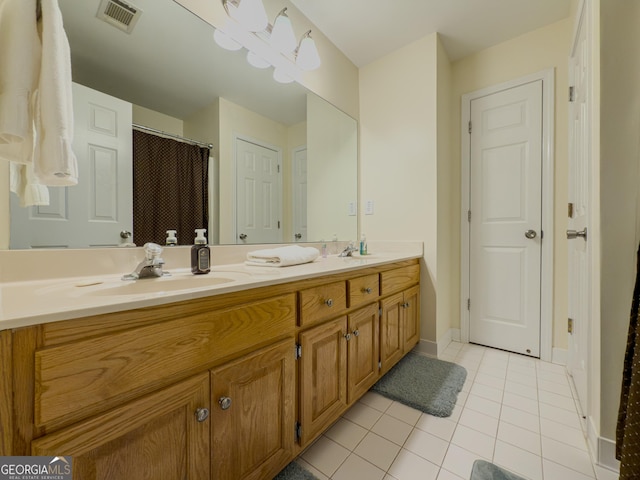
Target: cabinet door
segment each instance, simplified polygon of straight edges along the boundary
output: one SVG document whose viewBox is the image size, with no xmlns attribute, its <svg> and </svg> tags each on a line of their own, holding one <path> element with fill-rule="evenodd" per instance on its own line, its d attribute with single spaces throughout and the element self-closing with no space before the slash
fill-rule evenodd
<svg viewBox="0 0 640 480">
<path fill-rule="evenodd" d="M 350 334 L 350 338 L 347 344 L 348 352 L 348 402 L 351 403 L 365 393 L 375 382 L 379 376 L 379 310 L 377 304 L 372 304 L 367 307 L 358 310 L 348 316 L 348 330 Z"/>
<path fill-rule="evenodd" d="M 381 374 L 385 373 L 398 361 L 402 358 L 404 351 L 403 319 L 404 301 L 403 293 L 398 293 L 381 301 L 382 315 L 380 321 L 380 350 Z"/>
<path fill-rule="evenodd" d="M 403 330 L 404 346 L 403 351 L 405 353 L 412 349 L 419 341 L 420 335 L 420 306 L 419 302 L 420 298 L 419 291 L 419 287 L 416 286 L 409 289 L 404 292 L 403 315 Z"/>
<path fill-rule="evenodd" d="M 300 334 L 300 343 L 302 347 L 302 355 L 300 359 L 300 419 L 302 426 L 301 445 L 305 446 L 317 433 L 330 425 L 347 406 L 347 377 L 346 372 L 347 364 L 346 317 L 342 316 L 337 319 L 313 328 Z"/>
<path fill-rule="evenodd" d="M 209 375 L 204 373 L 197 376 L 136 400 L 105 413 L 32 441 L 32 455 L 69 455 L 73 457 L 73 478 L 86 480 L 142 479 L 182 480 L 188 478 L 192 480 L 208 480 L 210 476 L 210 438 L 208 418 L 197 418 L 198 409 L 209 408 Z"/>
<path fill-rule="evenodd" d="M 293 340 L 285 340 L 217 368 L 211 371 L 212 399 L 212 478 L 218 480 L 271 478 L 292 458 L 295 439 L 295 353 Z"/>
</svg>

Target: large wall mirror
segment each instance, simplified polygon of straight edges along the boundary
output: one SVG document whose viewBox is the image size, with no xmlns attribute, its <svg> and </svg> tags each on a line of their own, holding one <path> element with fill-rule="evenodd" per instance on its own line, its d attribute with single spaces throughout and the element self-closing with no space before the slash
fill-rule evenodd
<svg viewBox="0 0 640 480">
<path fill-rule="evenodd" d="M 174 136 L 212 146 L 206 166 L 207 176 L 203 194 L 189 197 L 193 209 L 203 209 L 199 202 L 206 202 L 208 238 L 210 244 L 280 243 L 357 240 L 357 121 L 296 83 L 280 84 L 273 80 L 271 68 L 261 70 L 248 65 L 245 51 L 228 51 L 218 47 L 213 38 L 214 28 L 172 0 L 130 1 L 143 12 L 129 33 L 98 17 L 105 7 L 103 0 L 59 0 L 71 49 L 74 90 L 75 135 L 74 146 L 80 167 L 80 184 L 74 187 L 50 189 L 51 205 L 23 208 L 11 193 L 11 248 L 76 248 L 141 243 L 134 228 L 131 197 L 140 182 L 133 179 L 133 130 L 176 141 Z M 183 166 L 192 160 L 175 159 L 163 149 L 150 151 L 147 174 L 170 180 L 175 176 L 174 162 Z M 164 195 L 189 186 L 155 186 L 157 197 L 144 200 L 159 207 L 160 214 L 143 219 L 156 224 L 172 207 L 172 197 Z M 193 231 L 177 233 L 181 244 L 192 244 Z M 192 213 L 188 203 L 177 208 L 180 215 Z M 160 224 L 160 230 L 181 229 L 177 224 Z M 163 243 L 164 237 L 152 239 Z"/>
</svg>

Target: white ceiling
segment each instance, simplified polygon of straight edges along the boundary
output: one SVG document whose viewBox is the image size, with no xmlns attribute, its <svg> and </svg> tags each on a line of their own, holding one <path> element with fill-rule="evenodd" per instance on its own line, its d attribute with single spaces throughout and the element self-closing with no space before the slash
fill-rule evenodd
<svg viewBox="0 0 640 480">
<path fill-rule="evenodd" d="M 439 32 L 451 62 L 475 52 L 560 20 L 569 16 L 571 0 L 291 0 L 294 5 L 313 22 L 356 66 L 361 67 L 399 48 L 434 32 Z"/>
</svg>

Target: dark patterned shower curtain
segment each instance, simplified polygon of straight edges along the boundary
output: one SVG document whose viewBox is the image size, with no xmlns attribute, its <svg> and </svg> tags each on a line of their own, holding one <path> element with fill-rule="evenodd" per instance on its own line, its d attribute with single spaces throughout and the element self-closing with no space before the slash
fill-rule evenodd
<svg viewBox="0 0 640 480">
<path fill-rule="evenodd" d="M 153 242 L 164 246 L 167 230 L 177 230 L 178 245 L 193 244 L 195 228 L 208 228 L 208 171 L 209 149 L 135 130 L 133 134 L 133 240 L 139 247 L 148 242 Z"/>
<path fill-rule="evenodd" d="M 640 310 L 640 249 L 639 247 L 637 261 L 637 274 L 632 303 L 627 343 L 624 361 L 622 385 L 616 435 L 616 457 L 620 462 L 620 480 L 640 479 L 640 324 L 639 320 Z"/>
</svg>

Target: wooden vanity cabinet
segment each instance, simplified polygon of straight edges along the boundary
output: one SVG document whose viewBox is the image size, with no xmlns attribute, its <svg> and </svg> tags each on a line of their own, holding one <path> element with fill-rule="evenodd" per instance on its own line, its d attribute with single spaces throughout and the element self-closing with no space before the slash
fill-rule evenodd
<svg viewBox="0 0 640 480">
<path fill-rule="evenodd" d="M 295 436 L 295 406 L 296 394 L 294 341 L 286 340 L 211 370 L 212 416 L 211 428 L 212 444 L 211 454 L 212 464 L 212 478 L 223 480 L 272 478 L 294 456 Z"/>
<path fill-rule="evenodd" d="M 72 455 L 73 478 L 85 480 L 107 480 L 137 478 L 154 478 L 166 480 L 210 480 L 209 452 L 210 448 L 209 389 L 209 376 L 203 373 L 94 417 L 36 439 L 31 444 L 31 455 Z"/>
<path fill-rule="evenodd" d="M 0 333 L 0 455 L 73 455 L 74 479 L 103 480 L 131 478 L 192 479 L 270 479 L 359 399 L 385 371 L 419 340 L 419 265 L 413 260 L 278 285 L 133 310 L 26 327 Z"/>
</svg>

